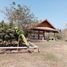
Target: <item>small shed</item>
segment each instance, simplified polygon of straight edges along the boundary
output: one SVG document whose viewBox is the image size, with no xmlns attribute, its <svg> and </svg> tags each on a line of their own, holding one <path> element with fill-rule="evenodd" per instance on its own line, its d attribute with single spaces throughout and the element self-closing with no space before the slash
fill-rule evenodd
<svg viewBox="0 0 67 67">
<path fill-rule="evenodd" d="M 48 33 L 54 33 L 54 37 L 56 32 L 57 34 L 58 32 L 54 26 L 47 20 L 42 21 L 41 23 L 39 23 L 35 26 L 31 28 L 32 32 L 32 34 L 33 34 L 35 38 L 36 36 L 39 40 L 41 36 L 42 38 L 40 39 L 44 38 L 42 39 L 46 39 L 46 33 L 45 35 L 46 31 Z"/>
</svg>

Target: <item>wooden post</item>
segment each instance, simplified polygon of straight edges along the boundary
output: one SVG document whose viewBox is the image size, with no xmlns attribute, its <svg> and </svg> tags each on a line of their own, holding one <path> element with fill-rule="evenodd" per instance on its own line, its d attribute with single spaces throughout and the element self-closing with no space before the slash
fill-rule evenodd
<svg viewBox="0 0 67 67">
<path fill-rule="evenodd" d="M 56 41 L 55 31 L 54 34 L 54 35 Z"/>
<path fill-rule="evenodd" d="M 36 35 L 34 30 L 33 33 L 33 39 L 35 39 L 35 35 Z"/>
<path fill-rule="evenodd" d="M 40 39 L 40 31 L 38 31 L 38 39 Z"/>
<path fill-rule="evenodd" d="M 43 31 L 43 36 L 45 41 L 45 31 Z"/>
</svg>

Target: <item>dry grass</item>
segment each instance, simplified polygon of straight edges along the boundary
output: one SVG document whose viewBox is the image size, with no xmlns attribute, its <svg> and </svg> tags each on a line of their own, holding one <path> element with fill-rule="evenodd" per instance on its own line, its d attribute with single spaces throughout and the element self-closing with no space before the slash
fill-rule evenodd
<svg viewBox="0 0 67 67">
<path fill-rule="evenodd" d="M 49 42 L 45 41 L 34 41 L 32 42 L 39 46 L 40 50 L 40 53 L 20 53 L 6 54 L 0 54 L 0 67 L 67 67 L 67 42 L 61 41 L 47 41 Z"/>
</svg>

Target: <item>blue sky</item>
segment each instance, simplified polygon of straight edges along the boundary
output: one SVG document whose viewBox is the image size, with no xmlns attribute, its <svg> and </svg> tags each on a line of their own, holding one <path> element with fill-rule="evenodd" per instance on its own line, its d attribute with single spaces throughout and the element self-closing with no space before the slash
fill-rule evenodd
<svg viewBox="0 0 67 67">
<path fill-rule="evenodd" d="M 39 20 L 43 20 L 48 19 L 49 22 L 53 24 L 56 28 L 65 28 L 65 26 L 63 25 L 67 24 L 67 0 L 4 0 L 0 0 L 0 9 L 2 9 L 2 11 L 5 7 L 9 7 L 10 4 L 14 1 L 18 4 L 25 5 L 27 5 L 31 10 L 31 12 L 36 16 L 34 17 L 38 17 Z M 0 21 L 5 19 L 4 14 L 0 12 Z"/>
</svg>

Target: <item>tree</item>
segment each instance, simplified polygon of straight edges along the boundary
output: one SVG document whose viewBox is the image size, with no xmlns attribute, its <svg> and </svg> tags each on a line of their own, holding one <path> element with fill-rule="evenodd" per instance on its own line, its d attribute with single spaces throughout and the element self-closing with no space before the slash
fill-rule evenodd
<svg viewBox="0 0 67 67">
<path fill-rule="evenodd" d="M 3 28 L 4 24 L 5 24 L 3 19 L 0 23 L 0 28 Z"/>
<path fill-rule="evenodd" d="M 21 6 L 20 4 L 16 4 L 14 1 L 10 6 L 9 8 L 7 7 L 5 12 L 3 13 L 5 14 L 7 18 L 10 22 L 11 25 L 15 25 L 19 27 L 24 29 L 27 28 L 27 25 L 32 22 L 37 22 L 35 21 L 34 20 L 34 16 L 30 11 L 30 9 L 26 6 Z"/>
<path fill-rule="evenodd" d="M 0 23 L 0 28 L 4 28 L 6 30 L 5 28 L 7 28 L 8 30 L 9 26 L 9 25 L 4 22 L 4 21 L 3 19 Z"/>
</svg>

